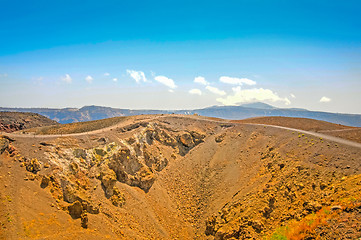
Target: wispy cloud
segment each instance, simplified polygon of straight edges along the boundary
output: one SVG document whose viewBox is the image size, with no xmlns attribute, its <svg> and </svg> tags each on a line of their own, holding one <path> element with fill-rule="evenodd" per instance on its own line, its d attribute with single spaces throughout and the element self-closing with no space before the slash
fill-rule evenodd
<svg viewBox="0 0 361 240">
<path fill-rule="evenodd" d="M 117 82 L 119 80 L 116 78 L 111 79 L 114 81 L 112 82 Z"/>
<path fill-rule="evenodd" d="M 210 86 L 206 86 L 206 89 L 213 93 L 221 96 L 226 95 L 226 92 L 215 87 Z"/>
<path fill-rule="evenodd" d="M 190 92 L 188 93 L 195 95 L 202 95 L 202 91 L 199 89 L 192 89 L 188 91 Z"/>
<path fill-rule="evenodd" d="M 69 84 L 72 83 L 72 79 L 70 75 L 69 74 L 65 74 L 65 76 L 61 78 L 61 80 Z"/>
<path fill-rule="evenodd" d="M 296 96 L 295 95 L 291 93 L 290 95 L 292 98 L 296 98 Z"/>
<path fill-rule="evenodd" d="M 197 83 L 204 85 L 208 85 L 210 84 L 206 81 L 204 77 L 200 76 L 196 77 L 195 76 L 194 82 Z"/>
<path fill-rule="evenodd" d="M 225 105 L 235 105 L 243 103 L 247 103 L 261 101 L 267 101 L 278 102 L 278 101 L 282 102 L 286 105 L 292 104 L 288 98 L 282 98 L 278 96 L 278 94 L 269 89 L 258 88 L 248 89 L 242 90 L 240 86 L 239 86 L 237 87 L 232 88 L 234 95 L 229 95 L 224 98 L 217 98 L 216 100 L 221 103 Z"/>
<path fill-rule="evenodd" d="M 143 82 L 147 82 L 147 80 L 145 76 L 144 72 L 140 71 L 130 70 L 126 70 L 128 75 L 134 79 L 137 83 Z"/>
<path fill-rule="evenodd" d="M 225 76 L 221 76 L 219 80 L 220 82 L 228 84 L 239 85 L 248 85 L 253 86 L 251 85 L 256 85 L 256 82 L 250 79 L 246 78 L 238 78 Z"/>
<path fill-rule="evenodd" d="M 8 77 L 8 74 L 6 73 L 2 74 L 0 74 L 0 78 L 4 78 Z"/>
<path fill-rule="evenodd" d="M 331 99 L 325 96 L 323 96 L 319 101 L 322 103 L 326 103 L 331 101 Z"/>
<path fill-rule="evenodd" d="M 89 75 L 84 79 L 90 84 L 91 82 L 92 84 L 93 78 L 93 77 Z"/>
<path fill-rule="evenodd" d="M 110 73 L 106 72 L 105 74 L 104 72 L 104 76 L 110 76 Z"/>
<path fill-rule="evenodd" d="M 163 76 L 156 76 L 154 79 L 160 83 L 172 89 L 178 88 L 177 87 L 173 80 L 167 77 Z"/>
</svg>

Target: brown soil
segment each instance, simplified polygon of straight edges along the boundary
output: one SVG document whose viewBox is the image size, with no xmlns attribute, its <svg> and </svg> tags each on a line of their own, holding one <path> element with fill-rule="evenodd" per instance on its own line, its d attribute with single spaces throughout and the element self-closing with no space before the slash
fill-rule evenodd
<svg viewBox="0 0 361 240">
<path fill-rule="evenodd" d="M 0 132 L 12 132 L 36 127 L 54 125 L 58 125 L 59 123 L 43 116 L 35 113 L 10 112 L 0 112 Z"/>
<path fill-rule="evenodd" d="M 300 135 L 294 131 L 258 125 L 233 123 L 217 119 L 212 120 L 197 116 L 158 115 L 154 116 L 135 116 L 100 131 L 64 136 L 39 136 L 11 134 L 9 138 L 1 137 L 0 150 L 4 149 L 0 157 L 0 239 L 215 239 L 355 239 L 360 237 L 361 167 L 361 148 L 333 142 L 325 138 L 321 139 L 311 134 Z M 316 126 L 309 126 L 311 131 Z"/>
</svg>

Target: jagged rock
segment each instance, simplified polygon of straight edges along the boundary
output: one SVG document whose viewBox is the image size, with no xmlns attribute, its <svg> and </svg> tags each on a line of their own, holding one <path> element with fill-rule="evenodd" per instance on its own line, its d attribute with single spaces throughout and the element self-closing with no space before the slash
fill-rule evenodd
<svg viewBox="0 0 361 240">
<path fill-rule="evenodd" d="M 205 135 L 194 131 L 193 130 L 190 134 L 192 135 L 194 143 L 196 144 L 194 145 L 197 145 L 205 141 L 202 140 L 205 138 Z"/>
<path fill-rule="evenodd" d="M 182 143 L 185 147 L 190 148 L 194 147 L 195 144 L 194 143 L 192 135 L 190 133 L 186 132 L 179 136 L 179 140 L 181 144 Z"/>
<path fill-rule="evenodd" d="M 306 202 L 308 201 L 304 202 L 303 205 L 304 209 L 308 211 L 309 212 L 316 212 L 322 208 L 322 205 L 315 201 Z"/>
<path fill-rule="evenodd" d="M 238 237 L 237 236 L 239 232 L 239 226 L 235 224 L 231 224 L 229 225 L 225 225 L 217 230 L 216 235 L 215 233 L 215 238 L 216 240 L 225 239 L 230 239 L 236 237 Z"/>
<path fill-rule="evenodd" d="M 81 227 L 86 228 L 88 228 L 88 216 L 86 211 L 85 211 L 81 214 L 80 218 L 81 216 Z"/>
<path fill-rule="evenodd" d="M 30 161 L 26 161 L 25 164 L 27 172 L 28 171 L 36 174 L 37 172 L 41 170 L 41 166 L 39 162 L 36 158 L 31 159 Z"/>
<path fill-rule="evenodd" d="M 259 220 L 252 220 L 248 222 L 248 226 L 249 225 L 258 233 L 259 233 L 263 230 L 264 226 L 262 222 Z"/>
<path fill-rule="evenodd" d="M 215 235 L 216 218 L 215 216 L 214 216 L 212 216 L 208 218 L 206 222 L 206 227 L 205 234 L 208 235 Z"/>
<path fill-rule="evenodd" d="M 101 169 L 100 176 L 100 180 L 101 178 L 102 185 L 105 191 L 106 197 L 110 198 L 113 194 L 113 189 L 117 180 L 117 178 L 115 172 L 107 167 L 108 166 L 103 166 Z"/>
<path fill-rule="evenodd" d="M 117 179 L 119 181 L 127 184 L 131 186 L 135 186 L 140 187 L 143 191 L 148 191 L 155 179 L 155 177 L 150 168 L 145 165 L 139 161 L 138 157 L 131 155 L 130 150 L 128 148 L 119 150 L 116 154 L 114 154 L 108 166 L 116 173 Z"/>
<path fill-rule="evenodd" d="M 82 204 L 83 210 L 87 211 L 88 213 L 95 214 L 99 214 L 100 210 L 99 209 L 99 205 L 95 205 L 89 202 L 85 201 L 83 201 Z"/>
<path fill-rule="evenodd" d="M 83 212 L 83 208 L 81 203 L 79 201 L 75 201 L 74 203 L 68 206 L 68 211 L 70 216 L 74 219 L 80 218 Z"/>
<path fill-rule="evenodd" d="M 74 149 L 73 154 L 75 157 L 79 158 L 86 159 L 87 155 L 86 151 L 83 149 Z"/>
<path fill-rule="evenodd" d="M 110 199 L 113 205 L 116 206 L 120 206 L 124 205 L 125 201 L 124 195 L 117 189 L 119 188 L 114 187 L 113 189 L 113 193 L 114 193 Z"/>
<path fill-rule="evenodd" d="M 150 168 L 143 168 L 141 172 L 140 170 L 140 177 L 139 182 L 136 186 L 140 187 L 140 188 L 146 192 L 148 192 L 151 187 L 153 184 L 155 180 L 155 175 L 148 169 Z"/>
<path fill-rule="evenodd" d="M 69 202 L 67 203 L 72 203 L 76 201 L 80 201 L 83 200 L 79 195 L 78 191 L 72 186 L 71 182 L 65 179 L 62 179 L 61 182 L 61 186 L 63 194 L 63 197 L 64 201 Z"/>
<path fill-rule="evenodd" d="M 10 144 L 9 140 L 3 137 L 0 137 L 0 154 L 2 154 L 9 146 L 9 142 Z"/>
<path fill-rule="evenodd" d="M 157 171 L 160 171 L 164 169 L 168 164 L 168 159 L 163 157 L 161 153 L 159 151 L 155 152 L 151 150 L 147 150 L 146 146 L 145 148 L 144 146 L 143 152 L 144 160 L 146 165 L 151 168 Z"/>
</svg>

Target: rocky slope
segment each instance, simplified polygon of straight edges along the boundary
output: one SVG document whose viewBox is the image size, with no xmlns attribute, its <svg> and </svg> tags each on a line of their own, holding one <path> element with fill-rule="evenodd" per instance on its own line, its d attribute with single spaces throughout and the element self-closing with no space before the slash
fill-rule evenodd
<svg viewBox="0 0 361 240">
<path fill-rule="evenodd" d="M 81 133 L 63 136 L 40 136 L 9 134 L 0 138 L 0 203 L 0 238 L 11 239 L 97 239 L 101 238 L 132 239 L 314 239 L 320 238 L 335 239 L 360 238 L 361 222 L 360 214 L 361 198 L 361 149 L 318 138 L 314 136 L 272 127 L 216 121 L 194 116 L 157 115 L 153 116 L 137 116 L 129 118 L 106 130 Z"/>
<path fill-rule="evenodd" d="M 59 123 L 53 120 L 47 118 L 39 114 L 33 113 L 11 112 L 0 112 L 0 132 L 11 132 L 32 128 L 43 126 L 56 125 L 60 124 Z"/>
</svg>

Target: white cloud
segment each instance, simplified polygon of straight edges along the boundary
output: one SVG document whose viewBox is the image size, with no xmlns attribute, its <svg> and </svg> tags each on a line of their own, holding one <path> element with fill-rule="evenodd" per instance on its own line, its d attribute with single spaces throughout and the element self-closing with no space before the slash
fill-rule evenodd
<svg viewBox="0 0 361 240">
<path fill-rule="evenodd" d="M 206 81 L 204 77 L 200 76 L 196 77 L 195 76 L 194 82 L 197 83 L 204 85 L 208 85 L 210 84 Z"/>
<path fill-rule="evenodd" d="M 198 95 L 202 95 L 202 93 L 200 89 L 193 89 L 189 90 L 190 95 L 191 94 Z"/>
<path fill-rule="evenodd" d="M 237 86 L 239 87 L 232 88 L 234 95 L 229 95 L 224 98 L 217 98 L 216 100 L 221 103 L 225 105 L 235 105 L 243 103 L 247 103 L 261 101 L 267 101 L 278 102 L 276 101 L 284 102 L 285 106 L 291 104 L 290 100 L 287 98 L 282 98 L 272 91 L 268 89 L 258 88 L 249 89 L 241 90 L 241 87 Z"/>
<path fill-rule="evenodd" d="M 104 76 L 110 76 L 110 73 L 106 72 L 105 74 L 104 72 Z"/>
<path fill-rule="evenodd" d="M 72 79 L 70 75 L 69 74 L 65 74 L 65 76 L 61 78 L 61 80 L 69 84 L 72 83 Z"/>
<path fill-rule="evenodd" d="M 320 102 L 325 103 L 332 101 L 331 100 L 331 99 L 325 96 L 323 96 L 320 100 Z"/>
<path fill-rule="evenodd" d="M 115 82 L 117 82 L 119 80 L 116 78 L 111 79 Z"/>
<path fill-rule="evenodd" d="M 177 87 L 173 80 L 167 77 L 163 76 L 156 76 L 154 79 L 160 83 L 172 89 L 178 88 Z"/>
<path fill-rule="evenodd" d="M 174 93 L 174 90 L 172 89 L 167 90 L 171 93 Z"/>
<path fill-rule="evenodd" d="M 127 71 L 127 75 L 128 74 L 138 83 L 142 82 L 140 81 L 147 82 L 147 80 L 145 76 L 144 72 L 140 71 L 130 70 L 125 70 Z"/>
<path fill-rule="evenodd" d="M 245 78 L 236 78 L 225 76 L 221 76 L 223 77 L 220 77 L 219 81 L 224 83 L 236 85 L 244 85 L 242 84 L 249 85 L 256 85 L 256 82 L 252 80 Z"/>
<path fill-rule="evenodd" d="M 296 96 L 295 95 L 291 93 L 290 95 L 292 98 L 296 98 Z"/>
<path fill-rule="evenodd" d="M 207 86 L 206 85 L 206 89 L 215 94 L 222 96 L 226 94 L 226 92 L 215 87 Z"/>
<path fill-rule="evenodd" d="M 93 77 L 89 75 L 84 79 L 89 83 L 92 83 L 93 79 Z"/>
</svg>

